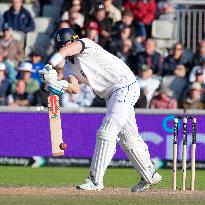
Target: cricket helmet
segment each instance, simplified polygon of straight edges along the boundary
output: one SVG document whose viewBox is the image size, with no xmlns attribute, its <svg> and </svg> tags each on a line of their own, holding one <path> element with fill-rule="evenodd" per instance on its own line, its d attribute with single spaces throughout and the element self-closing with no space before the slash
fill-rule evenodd
<svg viewBox="0 0 205 205">
<path fill-rule="evenodd" d="M 74 29 L 68 28 L 62 28 L 55 32 L 54 37 L 55 46 L 56 50 L 58 50 L 63 47 L 68 43 L 76 41 L 79 39 L 79 36 L 75 34 L 76 33 L 72 30 Z"/>
</svg>

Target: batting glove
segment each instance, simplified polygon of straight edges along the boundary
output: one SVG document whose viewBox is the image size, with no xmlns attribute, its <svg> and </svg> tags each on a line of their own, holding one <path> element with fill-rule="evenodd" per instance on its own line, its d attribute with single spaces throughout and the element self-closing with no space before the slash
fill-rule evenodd
<svg viewBox="0 0 205 205">
<path fill-rule="evenodd" d="M 64 80 L 59 80 L 61 81 L 53 81 L 49 83 L 48 83 L 47 87 L 49 91 L 55 94 L 60 95 L 64 94 L 69 86 L 69 85 L 68 81 Z"/>
<path fill-rule="evenodd" d="M 56 71 L 56 69 L 55 71 L 52 67 L 52 65 L 48 64 L 46 64 L 44 68 L 45 69 L 39 70 L 39 75 L 42 82 L 49 83 L 52 81 L 57 81 L 58 77 L 58 75 Z"/>
</svg>

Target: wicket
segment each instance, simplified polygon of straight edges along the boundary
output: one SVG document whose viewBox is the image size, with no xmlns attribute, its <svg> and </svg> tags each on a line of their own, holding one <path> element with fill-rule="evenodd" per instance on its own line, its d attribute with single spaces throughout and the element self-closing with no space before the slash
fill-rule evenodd
<svg viewBox="0 0 205 205">
<path fill-rule="evenodd" d="M 195 162 L 196 142 L 196 118 L 192 116 L 175 116 L 174 119 L 174 129 L 173 148 L 173 172 L 172 189 L 175 190 L 177 189 L 176 183 L 177 171 L 177 151 L 178 139 L 179 131 L 178 133 L 179 124 L 179 120 L 182 120 L 183 124 L 183 134 L 182 132 L 183 139 L 182 158 L 182 190 L 186 190 L 186 173 L 187 163 L 186 165 L 187 159 L 187 136 L 188 124 L 188 120 L 191 119 L 192 121 L 192 142 L 191 161 L 191 181 L 190 190 L 192 191 L 194 190 L 195 180 Z"/>
</svg>

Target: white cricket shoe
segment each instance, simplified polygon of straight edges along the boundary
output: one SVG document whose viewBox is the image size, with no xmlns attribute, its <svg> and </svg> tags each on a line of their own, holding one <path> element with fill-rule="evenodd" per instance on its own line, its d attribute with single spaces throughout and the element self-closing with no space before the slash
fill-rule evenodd
<svg viewBox="0 0 205 205">
<path fill-rule="evenodd" d="M 141 179 L 141 181 L 136 185 L 131 188 L 131 191 L 134 192 L 142 192 L 148 189 L 153 185 L 160 183 L 162 179 L 162 175 L 161 177 L 157 172 L 153 175 L 153 182 L 151 184 L 147 182 L 143 179 Z"/>
<path fill-rule="evenodd" d="M 83 184 L 75 186 L 77 187 L 75 188 L 81 190 L 96 191 L 100 191 L 100 190 L 104 189 L 104 188 L 103 184 L 95 184 L 91 179 L 87 178 Z"/>
</svg>

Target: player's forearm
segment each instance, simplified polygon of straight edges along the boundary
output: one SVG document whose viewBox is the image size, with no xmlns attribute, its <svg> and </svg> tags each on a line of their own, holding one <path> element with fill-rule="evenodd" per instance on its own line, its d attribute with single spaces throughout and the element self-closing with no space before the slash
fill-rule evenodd
<svg viewBox="0 0 205 205">
<path fill-rule="evenodd" d="M 78 83 L 78 80 L 73 76 L 69 76 L 68 81 L 70 83 L 68 89 L 67 87 L 67 92 L 70 93 L 76 94 L 80 92 L 80 87 Z"/>
<path fill-rule="evenodd" d="M 75 41 L 77 42 L 74 42 L 70 44 L 66 45 L 68 46 L 62 47 L 59 51 L 59 52 L 64 58 L 68 56 L 72 56 L 80 53 L 82 49 L 82 45 L 79 41 Z"/>
<path fill-rule="evenodd" d="M 82 49 L 82 44 L 78 41 L 71 43 L 62 48 L 50 58 L 49 63 L 54 67 L 55 67 L 61 63 L 66 57 L 75 55 L 80 53 Z"/>
</svg>

